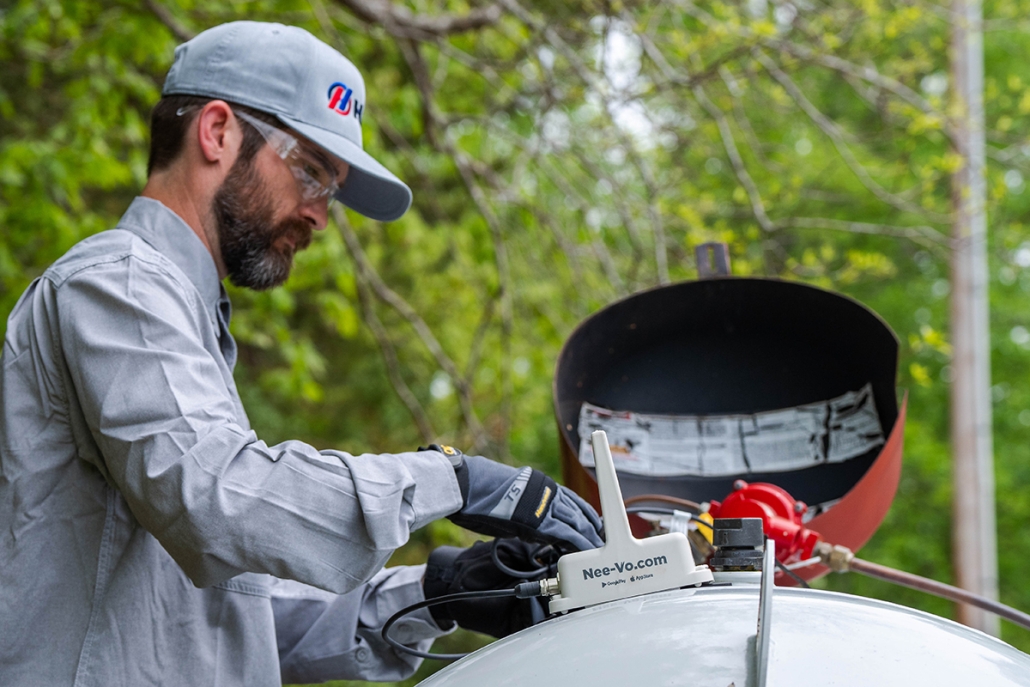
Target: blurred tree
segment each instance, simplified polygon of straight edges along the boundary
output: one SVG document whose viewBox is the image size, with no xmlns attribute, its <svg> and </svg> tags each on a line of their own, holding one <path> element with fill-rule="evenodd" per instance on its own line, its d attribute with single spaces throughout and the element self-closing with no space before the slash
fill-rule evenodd
<svg viewBox="0 0 1030 687">
<path fill-rule="evenodd" d="M 558 473 L 557 438 L 550 400 L 550 377 L 560 345 L 578 321 L 611 300 L 639 289 L 696 276 L 691 246 L 713 239 L 730 243 L 736 273 L 797 279 L 852 295 L 882 314 L 903 341 L 898 383 L 910 391 L 905 467 L 896 503 L 864 557 L 945 581 L 951 580 L 948 433 L 949 177 L 958 164 L 949 144 L 947 49 L 950 16 L 944 3 L 929 0 L 660 2 L 632 4 L 582 0 L 564 3 L 512 0 L 470 6 L 458 0 L 247 0 L 85 3 L 68 0 L 13 0 L 0 9 L 0 308 L 7 313 L 26 285 L 76 240 L 111 226 L 144 182 L 146 122 L 177 43 L 205 27 L 236 19 L 276 20 L 305 27 L 349 56 L 366 74 L 365 147 L 413 186 L 416 204 L 404 219 L 384 226 L 344 211 L 299 260 L 289 284 L 267 293 L 234 292 L 234 332 L 242 346 L 237 381 L 254 425 L 265 440 L 301 439 L 354 452 L 401 450 L 433 438 Z M 1030 289 L 1030 234 L 1026 227 L 1030 109 L 1023 0 L 987 2 L 986 87 L 995 427 L 1002 601 L 1030 609 L 1021 563 L 1030 553 L 1030 383 L 1030 316 L 1024 304 Z M 952 615 L 948 603 L 865 579 L 841 575 L 822 584 Z M 394 562 L 419 562 L 433 545 L 470 539 L 445 522 L 418 533 Z M 1002 637 L 1026 651 L 1030 635 L 1006 625 Z M 452 649 L 478 640 L 463 636 L 446 640 Z"/>
</svg>

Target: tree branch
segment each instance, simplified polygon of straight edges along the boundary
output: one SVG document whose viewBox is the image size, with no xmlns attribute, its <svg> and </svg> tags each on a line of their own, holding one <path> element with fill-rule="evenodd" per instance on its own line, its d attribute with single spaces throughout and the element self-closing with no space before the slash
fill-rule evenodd
<svg viewBox="0 0 1030 687">
<path fill-rule="evenodd" d="M 435 46 L 441 54 L 463 65 L 473 73 L 482 77 L 496 89 L 496 95 L 504 95 L 510 100 L 520 97 L 520 93 L 504 81 L 492 65 L 478 61 L 466 52 L 459 49 L 447 41 L 438 41 Z"/>
<path fill-rule="evenodd" d="M 844 135 L 837 124 L 824 115 L 804 94 L 794 81 L 762 50 L 756 49 L 753 54 L 771 76 L 785 88 L 795 102 L 817 126 L 833 143 L 844 161 L 863 185 L 880 200 L 900 210 L 926 216 L 933 222 L 947 223 L 951 221 L 950 215 L 933 211 L 900 197 L 884 188 L 872 178 L 868 171 L 857 159 L 844 139 Z"/>
<path fill-rule="evenodd" d="M 641 233 L 636 221 L 626 201 L 628 194 L 623 192 L 623 183 L 607 173 L 576 146 L 575 153 L 577 158 L 591 177 L 600 180 L 606 180 L 612 187 L 613 202 L 619 215 L 627 230 L 632 248 L 634 267 L 633 272 L 637 271 L 636 267 L 643 257 L 644 247 L 641 238 Z"/>
<path fill-rule="evenodd" d="M 742 99 L 739 92 L 735 92 L 735 89 L 730 87 L 732 77 L 727 68 L 721 67 L 720 72 L 733 100 L 733 115 L 739 129 L 743 132 L 746 142 L 759 162 L 768 169 L 780 173 L 785 172 L 785 167 L 771 160 L 766 156 L 762 145 L 744 108 Z"/>
<path fill-rule="evenodd" d="M 470 349 L 469 358 L 466 365 L 464 375 L 467 384 L 471 386 L 480 361 L 484 342 L 494 313 L 496 299 L 490 296 L 486 300 L 480 320 L 475 331 Z"/>
<path fill-rule="evenodd" d="M 175 18 L 173 14 L 165 7 L 156 0 L 143 0 L 143 4 L 170 30 L 177 39 L 183 42 L 190 40 L 195 36 L 195 33 L 187 28 Z"/>
<path fill-rule="evenodd" d="M 736 144 L 731 128 L 723 111 L 710 100 L 700 85 L 696 85 L 692 90 L 696 99 L 709 114 L 716 121 L 724 147 L 738 180 L 744 188 L 748 196 L 754 216 L 762 229 L 766 231 L 774 231 L 775 227 L 768 216 L 757 186 L 747 170 Z"/>
<path fill-rule="evenodd" d="M 341 5 L 350 10 L 353 14 L 366 22 L 381 26 L 394 36 L 417 40 L 425 40 L 474 30 L 492 25 L 499 21 L 502 15 L 501 7 L 495 4 L 473 9 L 463 15 L 447 14 L 433 15 L 415 14 L 405 7 L 385 0 L 335 0 Z"/>
<path fill-rule="evenodd" d="M 465 117 L 492 129 L 497 134 L 510 140 L 512 144 L 527 154 L 537 166 L 541 178 L 549 181 L 564 194 L 576 211 L 585 214 L 591 207 L 583 192 L 573 187 L 569 180 L 571 175 L 561 168 L 549 169 L 545 166 L 555 161 L 547 157 L 532 140 L 519 136 L 509 129 L 498 125 L 489 117 Z M 577 289 L 582 285 L 583 273 L 574 244 L 564 237 L 551 216 L 541 210 L 535 199 L 526 200 L 518 193 L 503 185 L 500 178 L 489 167 L 477 166 L 474 161 L 469 161 L 476 173 L 485 178 L 497 193 L 497 197 L 503 202 L 516 205 L 532 212 L 539 222 L 551 230 L 556 243 L 565 255 L 574 274 Z M 625 296 L 628 291 L 611 254 L 600 235 L 592 239 L 590 247 L 605 273 L 608 282 L 617 297 Z M 613 178 L 605 177 L 616 188 L 620 187 Z"/>
<path fill-rule="evenodd" d="M 697 101 L 716 122 L 725 149 L 738 180 L 746 191 L 755 217 L 761 228 L 767 232 L 775 229 L 767 214 L 757 186 L 748 172 L 738 149 L 731 129 L 724 112 L 709 99 L 700 83 L 695 83 L 691 89 Z M 648 35 L 640 36 L 644 50 L 661 71 L 668 76 L 676 72 Z"/>
<path fill-rule="evenodd" d="M 755 34 L 748 26 L 721 22 L 711 15 L 699 8 L 689 0 L 681 0 L 680 4 L 687 12 L 710 28 L 718 27 L 721 31 L 729 31 L 739 36 L 757 41 L 770 48 L 784 51 L 800 59 L 826 67 L 846 75 L 850 75 L 866 81 L 894 94 L 914 107 L 925 113 L 937 116 L 941 115 L 931 103 L 903 83 L 880 73 L 874 67 L 859 65 L 834 55 L 819 53 L 805 46 L 780 38 L 776 38 Z M 949 138 L 952 134 L 950 123 L 945 119 L 944 128 Z"/>
<path fill-rule="evenodd" d="M 433 428 L 425 411 L 403 378 L 399 361 L 394 347 L 385 328 L 376 314 L 371 299 L 370 288 L 365 270 L 358 269 L 356 273 L 356 284 L 364 318 L 379 346 L 391 384 L 397 394 L 408 409 L 418 428 L 424 442 L 428 444 L 438 440 L 439 436 Z"/>
<path fill-rule="evenodd" d="M 627 287 L 619 272 L 613 257 L 607 247 L 600 232 L 598 232 L 591 242 L 591 248 L 602 267 L 609 283 L 619 298 L 628 294 Z M 550 173 L 541 165 L 541 171 L 577 208 L 584 215 L 590 209 L 588 204 L 568 181 L 566 176 L 560 169 L 556 169 L 554 173 Z"/>
<path fill-rule="evenodd" d="M 385 284 L 371 265 L 360 244 L 341 207 L 333 207 L 334 218 L 346 245 L 357 267 L 376 296 L 397 311 L 413 328 L 439 365 L 450 378 L 458 393 L 459 401 L 466 423 L 473 435 L 473 450 L 480 450 L 487 444 L 485 431 L 475 412 L 471 399 L 471 389 L 459 372 L 454 362 L 444 351 L 441 345 L 426 323 L 407 302 Z"/>
<path fill-rule="evenodd" d="M 444 134 L 444 138 L 461 176 L 480 213 L 486 221 L 490 229 L 494 246 L 495 262 L 498 275 L 501 324 L 501 362 L 500 369 L 502 388 L 502 413 L 503 423 L 501 440 L 502 456 L 506 459 L 510 457 L 509 433 L 511 426 L 512 401 L 514 392 L 511 376 L 513 321 L 513 289 L 507 248 L 500 222 L 479 185 L 464 154 Z"/>
<path fill-rule="evenodd" d="M 897 80 L 880 74 L 874 67 L 858 65 L 833 55 L 819 54 L 806 47 L 786 41 L 768 41 L 767 46 L 780 49 L 802 59 L 819 64 L 844 74 L 859 78 L 880 88 L 892 93 L 924 113 L 936 116 L 941 115 L 931 103 Z M 944 128 L 945 132 L 950 138 L 953 134 L 949 123 L 945 119 Z"/>
<path fill-rule="evenodd" d="M 647 197 L 646 202 L 653 235 L 657 276 L 659 284 L 667 284 L 669 280 L 666 242 L 662 217 L 657 206 L 658 188 L 653 174 L 649 166 L 639 154 L 634 144 L 616 122 L 610 108 L 604 106 L 603 110 L 609 121 L 611 129 L 629 157 L 644 184 Z M 590 71 L 579 56 L 558 34 L 552 27 L 534 17 L 515 0 L 500 0 L 501 4 L 527 26 L 542 32 L 547 41 L 567 60 L 581 80 L 600 95 L 609 96 L 613 90 L 610 83 Z"/>
<path fill-rule="evenodd" d="M 501 324 L 501 363 L 500 368 L 502 392 L 501 413 L 502 417 L 501 440 L 501 456 L 506 459 L 510 457 L 509 431 L 511 426 L 513 390 L 511 375 L 511 342 L 513 331 L 513 292 L 508 253 L 500 221 L 476 180 L 472 165 L 465 155 L 452 141 L 444 129 L 442 136 L 435 136 L 431 131 L 440 126 L 442 119 L 436 106 L 433 87 L 418 45 L 413 41 L 399 41 L 399 46 L 414 75 L 422 100 L 427 119 L 427 133 L 436 147 L 449 154 L 455 163 L 462 179 L 479 212 L 489 227 L 494 247 L 495 261 L 498 276 Z"/>
<path fill-rule="evenodd" d="M 915 241 L 923 245 L 938 250 L 943 249 L 950 250 L 952 245 L 950 238 L 929 226 L 901 226 L 840 220 L 825 218 L 792 218 L 776 222 L 776 228 L 829 229 L 854 233 L 891 236 Z"/>
</svg>

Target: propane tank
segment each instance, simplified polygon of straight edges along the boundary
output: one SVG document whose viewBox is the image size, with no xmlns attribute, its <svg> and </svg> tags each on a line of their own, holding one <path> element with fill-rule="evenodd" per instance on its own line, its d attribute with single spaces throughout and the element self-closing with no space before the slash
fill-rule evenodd
<svg viewBox="0 0 1030 687">
<path fill-rule="evenodd" d="M 886 602 L 831 592 L 773 586 L 777 539 L 764 537 L 762 520 L 745 517 L 715 521 L 714 540 L 723 548 L 712 563 L 716 573 L 696 564 L 683 549 L 687 539 L 679 532 L 638 540 L 631 534 L 607 440 L 600 430 L 592 435 L 606 536 L 605 547 L 562 556 L 550 609 L 557 616 L 484 647 L 420 683 L 425 687 L 533 686 L 538 687 L 661 685 L 671 687 L 765 687 L 769 686 L 908 687 L 915 685 L 990 685 L 994 687 L 1030 687 L 1030 657 L 996 638 L 939 617 Z M 779 504 L 779 493 L 751 490 L 747 501 Z M 793 546 L 802 527 L 782 533 Z"/>
<path fill-rule="evenodd" d="M 423 687 L 464 687 L 501 686 L 568 687 L 572 685 L 613 686 L 720 687 L 754 685 L 754 653 L 760 586 L 738 582 L 729 586 L 670 591 L 609 602 L 549 620 L 480 649 L 422 682 Z M 771 648 L 767 684 L 797 687 L 912 687 L 916 685 L 990 685 L 994 687 L 1030 686 L 1030 656 L 991 636 L 938 617 L 885 602 L 844 594 L 806 589 L 776 588 L 773 596 L 770 629 Z"/>
</svg>

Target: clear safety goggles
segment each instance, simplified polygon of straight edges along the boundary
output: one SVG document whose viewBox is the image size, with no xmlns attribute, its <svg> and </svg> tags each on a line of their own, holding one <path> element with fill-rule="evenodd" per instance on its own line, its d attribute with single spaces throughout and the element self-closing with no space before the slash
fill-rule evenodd
<svg viewBox="0 0 1030 687">
<path fill-rule="evenodd" d="M 288 132 L 269 124 L 241 111 L 233 110 L 235 115 L 255 128 L 259 133 L 290 169 L 297 183 L 302 199 L 306 202 L 312 202 L 328 197 L 330 201 L 339 188 L 338 176 L 326 160 L 320 159 L 317 153 L 304 144 L 296 137 Z"/>
</svg>

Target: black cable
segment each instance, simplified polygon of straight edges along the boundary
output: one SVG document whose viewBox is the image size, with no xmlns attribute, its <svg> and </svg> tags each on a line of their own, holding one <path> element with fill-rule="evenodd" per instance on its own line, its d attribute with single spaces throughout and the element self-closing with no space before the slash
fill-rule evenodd
<svg viewBox="0 0 1030 687">
<path fill-rule="evenodd" d="M 450 654 L 434 654 L 413 649 L 390 637 L 388 633 L 391 627 L 402 617 L 418 610 L 445 603 L 456 601 L 479 598 L 496 598 L 512 596 L 520 598 L 529 598 L 540 595 L 538 582 L 529 582 L 510 589 L 471 591 L 454 593 L 422 601 L 402 609 L 389 618 L 381 630 L 381 637 L 394 649 L 414 656 L 426 659 L 449 660 L 457 660 L 465 657 L 468 653 Z"/>
<path fill-rule="evenodd" d="M 547 574 L 551 566 L 547 565 L 542 565 L 535 570 L 523 571 L 516 570 L 506 565 L 499 559 L 498 548 L 501 539 L 494 539 L 491 549 L 491 559 L 495 566 L 503 573 L 511 577 L 518 579 L 527 579 Z M 550 544 L 545 544 L 537 548 L 532 554 L 531 559 L 536 560 L 542 550 L 551 546 Z"/>
<path fill-rule="evenodd" d="M 776 567 L 800 584 L 804 588 L 810 588 L 810 585 L 806 581 L 793 571 L 788 568 L 784 563 L 777 559 L 775 561 Z"/>
</svg>

